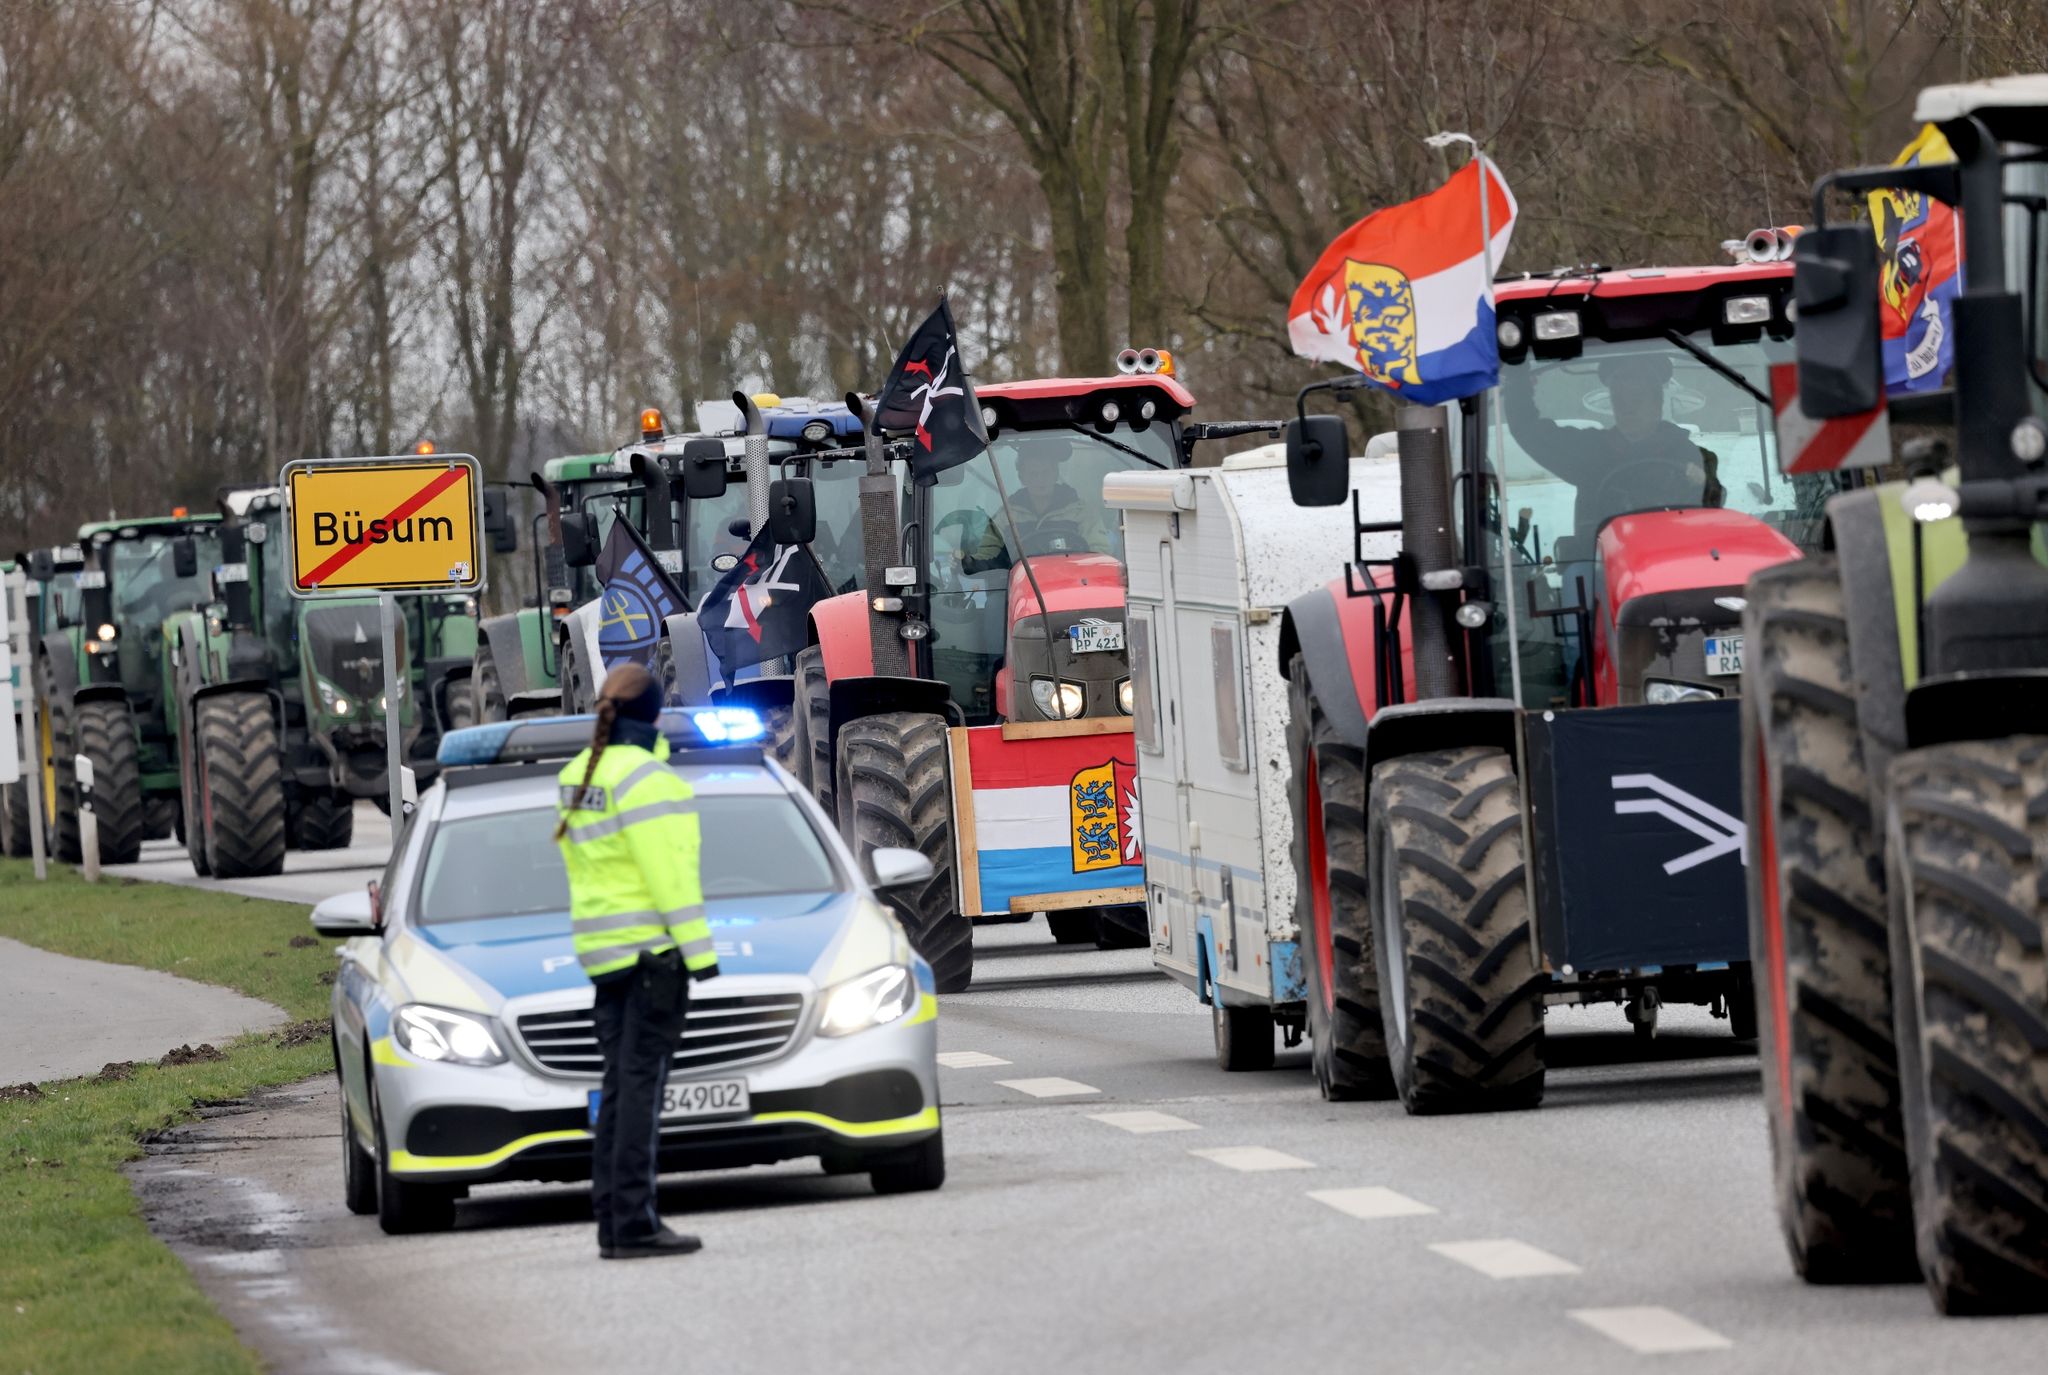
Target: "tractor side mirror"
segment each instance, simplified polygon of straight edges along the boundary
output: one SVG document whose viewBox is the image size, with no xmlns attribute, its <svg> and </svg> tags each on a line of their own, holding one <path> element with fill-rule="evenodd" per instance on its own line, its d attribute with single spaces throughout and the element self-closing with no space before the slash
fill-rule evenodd
<svg viewBox="0 0 2048 1375">
<path fill-rule="evenodd" d="M 727 529 L 728 534 L 739 539 L 749 539 L 751 532 L 749 522 L 745 517 L 738 517 L 728 522 Z"/>
<path fill-rule="evenodd" d="M 1883 401 L 1879 308 L 1879 268 L 1875 238 L 1868 224 L 1816 228 L 1800 234 L 1793 242 L 1799 406 L 1810 419 L 1849 417 L 1873 410 Z"/>
<path fill-rule="evenodd" d="M 1296 505 L 1321 507 L 1342 504 L 1349 491 L 1349 434 L 1342 416 L 1318 415 L 1298 418 L 1287 423 L 1285 434 L 1286 461 L 1291 497 Z"/>
<path fill-rule="evenodd" d="M 484 525 L 490 541 L 490 551 L 497 554 L 508 554 L 518 551 L 518 534 L 516 525 L 509 518 L 507 489 L 502 486 L 493 485 L 485 488 L 482 498 Z"/>
<path fill-rule="evenodd" d="M 797 477 L 772 481 L 769 491 L 769 528 L 773 541 L 778 545 L 808 545 L 816 538 L 817 516 L 813 483 L 810 478 Z"/>
<path fill-rule="evenodd" d="M 684 497 L 688 499 L 717 499 L 724 495 L 728 486 L 725 445 L 721 440 L 710 438 L 696 438 L 685 441 L 682 458 Z"/>
<path fill-rule="evenodd" d="M 31 551 L 26 557 L 26 566 L 29 580 L 39 583 L 47 583 L 55 576 L 55 562 L 50 552 L 46 549 Z"/>
<path fill-rule="evenodd" d="M 196 577 L 198 572 L 198 557 L 196 543 L 191 536 L 179 536 L 170 541 L 174 576 L 180 580 Z"/>
<path fill-rule="evenodd" d="M 595 565 L 597 558 L 588 514 L 581 512 L 568 512 L 561 515 L 560 520 L 564 560 L 568 567 L 586 567 Z"/>
</svg>

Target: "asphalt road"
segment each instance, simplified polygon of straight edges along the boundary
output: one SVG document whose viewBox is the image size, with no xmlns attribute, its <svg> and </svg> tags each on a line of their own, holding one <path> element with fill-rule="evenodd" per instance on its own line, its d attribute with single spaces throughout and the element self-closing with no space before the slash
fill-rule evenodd
<svg viewBox="0 0 2048 1375">
<path fill-rule="evenodd" d="M 343 1209 L 333 1083 L 318 1080 L 182 1132 L 136 1168 L 148 1211 L 252 1343 L 282 1372 L 933 1371 L 1634 1371 L 1646 1361 L 1717 1372 L 2040 1370 L 2048 1320 L 1942 1321 L 1918 1286 L 1813 1290 L 1792 1277 L 1769 1203 L 1756 1059 L 1716 1022 L 1668 1008 L 1665 1034 L 1644 1054 L 1615 1014 L 1554 1011 L 1549 1098 L 1539 1111 L 1487 1117 L 1408 1120 L 1396 1104 L 1323 1104 L 1297 1048 L 1272 1073 L 1225 1075 L 1212 1066 L 1208 1020 L 1188 994 L 1150 974 L 1148 953 L 1055 949 L 1036 923 L 983 930 L 976 989 L 944 1000 L 940 1019 L 949 1182 L 938 1194 L 877 1199 L 860 1178 L 824 1178 L 808 1163 L 672 1180 L 662 1198 L 670 1219 L 707 1240 L 700 1256 L 629 1266 L 597 1262 L 584 1190 L 509 1184 L 476 1191 L 451 1235 L 393 1240 Z"/>
<path fill-rule="evenodd" d="M 105 874 L 216 889 L 248 896 L 311 904 L 342 891 L 357 889 L 380 874 L 389 857 L 391 834 L 389 820 L 370 802 L 358 802 L 354 810 L 352 844 L 344 849 L 311 852 L 287 851 L 282 875 L 234 880 L 201 879 L 195 874 L 183 845 L 171 840 L 144 842 L 140 859 L 135 863 L 103 866 Z"/>
</svg>

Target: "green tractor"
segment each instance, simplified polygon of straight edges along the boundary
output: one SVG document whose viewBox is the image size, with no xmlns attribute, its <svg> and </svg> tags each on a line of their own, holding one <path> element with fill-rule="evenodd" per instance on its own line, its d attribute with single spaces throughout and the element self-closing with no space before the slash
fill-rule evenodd
<svg viewBox="0 0 2048 1375">
<path fill-rule="evenodd" d="M 1928 431 L 1901 446 L 1909 477 L 1844 493 L 1829 500 L 1827 552 L 1755 574 L 1746 587 L 1743 712 L 1750 921 L 1776 1202 L 1796 1270 L 1816 1284 L 1922 1277 L 1944 1313 L 2048 1311 L 2048 640 L 2048 360 L 2041 272 L 2048 205 L 2048 74 L 1924 90 L 1915 118 L 1939 127 L 1957 160 L 1833 173 L 1816 184 L 1816 225 L 1795 240 L 1799 409 L 1835 436 L 1867 432 L 1884 404 L 1879 287 L 1929 289 L 1928 272 L 1950 229 L 1907 233 L 1944 205 L 1960 211 L 1968 278 L 1953 302 L 1950 389 L 1892 397 L 1891 420 Z M 1882 248 L 1868 222 L 1827 225 L 1829 192 L 1884 196 L 1906 213 L 1887 217 Z M 1903 360 L 1944 362 L 1933 297 L 1909 319 L 1936 318 Z"/>
<path fill-rule="evenodd" d="M 139 857 L 142 840 L 168 837 L 179 823 L 179 764 L 176 733 L 160 668 L 166 620 L 209 596 L 205 570 L 220 562 L 219 517 L 178 515 L 94 523 L 79 529 L 85 565 L 72 580 L 51 583 L 47 625 L 36 648 L 34 671 L 41 730 L 39 751 L 50 852 L 63 863 L 81 859 L 80 796 L 73 760 L 87 757 L 93 766 L 93 801 L 102 863 L 126 863 Z"/>
<path fill-rule="evenodd" d="M 52 590 L 57 584 L 69 588 L 84 565 L 83 550 L 75 544 L 22 552 L 14 560 L 0 561 L 0 587 L 4 587 L 5 574 L 18 569 L 25 575 L 26 625 L 22 643 L 34 647 L 51 624 Z M 0 854 L 24 859 L 32 854 L 31 815 L 29 805 L 30 776 L 34 769 L 32 752 L 23 752 L 22 778 L 0 788 Z M 14 667 L 17 712 L 8 726 L 18 743 L 22 738 L 20 703 L 31 689 L 33 652 Z"/>
</svg>

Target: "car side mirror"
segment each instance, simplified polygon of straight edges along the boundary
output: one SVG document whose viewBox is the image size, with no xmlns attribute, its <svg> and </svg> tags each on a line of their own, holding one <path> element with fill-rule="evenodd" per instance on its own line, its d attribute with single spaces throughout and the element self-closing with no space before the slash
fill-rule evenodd
<svg viewBox="0 0 2048 1375">
<path fill-rule="evenodd" d="M 1349 434 L 1342 416 L 1314 415 L 1288 421 L 1285 432 L 1285 451 L 1290 493 L 1295 505 L 1307 507 L 1333 506 L 1343 503 L 1349 491 Z"/>
<path fill-rule="evenodd" d="M 718 499 L 725 494 L 728 484 L 725 444 L 716 438 L 700 437 L 685 441 L 682 457 L 684 495 L 687 499 L 700 500 Z"/>
<path fill-rule="evenodd" d="M 588 514 L 581 512 L 569 512 L 561 515 L 560 522 L 565 563 L 570 567 L 586 567 L 594 565 L 597 561 Z"/>
<path fill-rule="evenodd" d="M 366 890 L 345 892 L 324 899 L 312 909 L 311 921 L 316 933 L 330 937 L 348 937 L 373 934 L 381 927 L 381 909 L 377 896 L 377 884 L 373 880 Z"/>
<path fill-rule="evenodd" d="M 485 530 L 489 537 L 491 552 L 501 554 L 515 553 L 518 548 L 518 530 L 509 515 L 507 490 L 504 486 L 492 485 L 484 489 L 482 500 Z"/>
<path fill-rule="evenodd" d="M 178 536 L 171 541 L 171 547 L 174 576 L 181 580 L 196 577 L 198 572 L 198 557 L 196 543 L 191 536 Z"/>
<path fill-rule="evenodd" d="M 884 891 L 910 886 L 930 880 L 936 872 L 932 861 L 919 850 L 901 847 L 878 847 L 869 855 L 869 864 L 874 888 Z"/>
<path fill-rule="evenodd" d="M 811 479 L 802 477 L 773 480 L 770 486 L 768 523 L 773 542 L 778 545 L 808 545 L 816 538 L 817 518 L 814 487 Z"/>
<path fill-rule="evenodd" d="M 1883 402 L 1877 245 L 1869 224 L 1815 228 L 1802 233 L 1792 242 L 1795 267 L 1793 296 L 1797 311 L 1796 347 L 1799 407 L 1812 419 L 1840 418 L 1870 412 Z"/>
</svg>

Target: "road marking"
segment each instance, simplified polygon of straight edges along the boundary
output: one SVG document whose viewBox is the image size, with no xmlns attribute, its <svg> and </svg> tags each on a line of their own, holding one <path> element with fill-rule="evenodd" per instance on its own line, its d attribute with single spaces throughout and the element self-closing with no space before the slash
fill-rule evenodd
<svg viewBox="0 0 2048 1375">
<path fill-rule="evenodd" d="M 1730 1348 L 1730 1340 L 1666 1308 L 1645 1306 L 1619 1308 L 1570 1310 L 1570 1317 L 1640 1354 L 1668 1354 Z"/>
<path fill-rule="evenodd" d="M 1350 1216 L 1366 1220 L 1432 1214 L 1438 1210 L 1381 1185 L 1349 1188 L 1309 1191 L 1309 1197 Z"/>
<path fill-rule="evenodd" d="M 1133 1134 L 1194 1130 L 1198 1129 L 1196 1124 L 1166 1113 L 1148 1110 L 1089 1115 L 1091 1119 Z"/>
<path fill-rule="evenodd" d="M 1057 1077 L 1043 1077 L 1016 1080 L 996 1081 L 999 1086 L 1010 1088 L 1036 1098 L 1046 1098 L 1091 1095 L 1100 1093 L 1098 1089 L 1069 1079 Z"/>
<path fill-rule="evenodd" d="M 992 1067 L 1007 1065 L 1013 1063 L 1008 1060 L 978 1051 L 953 1051 L 937 1053 L 937 1062 L 944 1067 L 959 1069 Z"/>
<path fill-rule="evenodd" d="M 1514 1279 L 1581 1273 L 1579 1266 L 1520 1241 L 1506 1239 L 1431 1244 L 1429 1249 L 1494 1279 Z"/>
<path fill-rule="evenodd" d="M 1235 1146 L 1199 1149 L 1193 1149 L 1189 1153 L 1237 1171 L 1250 1172 L 1316 1168 L 1311 1162 L 1274 1149 L 1258 1146 Z"/>
</svg>

